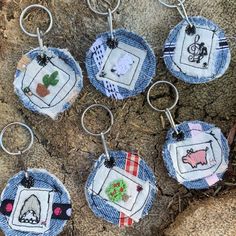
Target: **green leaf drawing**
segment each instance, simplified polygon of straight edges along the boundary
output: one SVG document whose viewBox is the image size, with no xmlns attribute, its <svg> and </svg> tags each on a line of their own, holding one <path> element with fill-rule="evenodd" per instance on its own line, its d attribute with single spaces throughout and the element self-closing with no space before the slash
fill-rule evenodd
<svg viewBox="0 0 236 236">
<path fill-rule="evenodd" d="M 114 181 L 109 184 L 105 191 L 110 201 L 114 202 L 118 202 L 122 200 L 123 196 L 126 195 L 127 189 L 127 185 L 124 180 L 120 179 Z"/>
<path fill-rule="evenodd" d="M 44 76 L 43 79 L 43 83 L 47 88 L 49 85 L 49 78 L 50 78 L 48 74 Z"/>
<path fill-rule="evenodd" d="M 52 73 L 50 77 L 52 80 L 55 80 L 58 75 L 58 71 L 56 71 Z"/>
<path fill-rule="evenodd" d="M 55 86 L 56 86 L 59 81 L 60 80 L 55 79 L 50 81 L 50 85 Z"/>
<path fill-rule="evenodd" d="M 50 76 L 47 74 L 43 77 L 43 84 L 46 85 L 44 86 L 48 88 L 51 84 L 51 86 L 56 86 L 59 81 L 60 80 L 56 79 L 58 76 L 58 71 L 53 72 Z"/>
</svg>

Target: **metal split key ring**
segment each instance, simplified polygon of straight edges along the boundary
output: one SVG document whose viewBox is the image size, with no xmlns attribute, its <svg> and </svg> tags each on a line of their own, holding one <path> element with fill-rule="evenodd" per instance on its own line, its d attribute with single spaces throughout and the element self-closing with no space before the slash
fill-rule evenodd
<svg viewBox="0 0 236 236">
<path fill-rule="evenodd" d="M 176 127 L 176 125 L 170 111 L 171 110 L 177 105 L 179 98 L 179 94 L 177 88 L 171 83 L 167 81 L 158 81 L 152 85 L 149 89 L 147 95 L 147 99 L 148 103 L 151 107 L 152 108 L 156 111 L 161 112 L 165 112 L 166 115 L 172 127 L 176 133 L 177 134 L 179 134 L 179 132 Z M 150 100 L 150 94 L 153 88 L 161 84 L 166 84 L 174 89 L 175 95 L 175 100 L 173 104 L 173 105 L 168 108 L 164 109 L 160 109 L 154 106 L 153 105 Z"/>
<path fill-rule="evenodd" d="M 46 49 L 44 46 L 43 41 L 43 36 L 48 33 L 51 29 L 53 24 L 53 20 L 51 12 L 45 7 L 39 4 L 34 4 L 25 8 L 22 12 L 20 16 L 20 26 L 23 32 L 29 36 L 32 37 L 37 37 L 38 39 L 40 49 L 41 53 L 41 57 L 43 57 L 44 53 L 45 53 Z M 35 34 L 33 33 L 28 32 L 25 28 L 23 24 L 23 20 L 26 13 L 33 8 L 38 8 L 42 9 L 46 11 L 49 17 L 50 21 L 48 28 L 45 32 L 42 32 L 37 26 L 37 32 Z"/>
<path fill-rule="evenodd" d="M 192 28 L 193 28 L 193 24 L 190 21 L 185 8 L 184 5 L 185 0 L 178 0 L 179 3 L 177 4 L 169 4 L 167 3 L 163 0 L 159 0 L 160 3 L 167 7 L 172 8 L 176 8 L 184 20 L 185 18 L 186 20 L 190 26 Z"/>
<path fill-rule="evenodd" d="M 114 122 L 114 117 L 110 109 L 104 105 L 100 104 L 93 104 L 91 105 L 85 109 L 81 117 L 81 123 L 84 130 L 89 134 L 93 136 L 101 136 L 102 134 L 104 135 L 108 133 L 111 129 L 112 126 Z M 86 113 L 93 108 L 95 107 L 99 107 L 105 109 L 107 111 L 108 111 L 110 118 L 110 123 L 111 123 L 108 129 L 100 133 L 94 133 L 87 128 L 84 123 L 84 121 L 85 117 L 84 119 Z"/>
<path fill-rule="evenodd" d="M 28 150 L 32 147 L 34 140 L 34 136 L 33 132 L 30 127 L 23 123 L 19 122 L 15 122 L 11 123 L 4 127 L 0 134 L 0 145 L 5 152 L 10 155 L 20 155 L 28 151 L 30 151 Z M 27 147 L 23 150 L 16 152 L 12 152 L 10 151 L 4 146 L 3 141 L 4 135 L 7 129 L 12 126 L 14 126 L 17 125 L 21 126 L 25 128 L 29 131 L 30 135 L 30 139 L 31 139 L 29 144 L 28 147 Z"/>
<path fill-rule="evenodd" d="M 90 9 L 95 13 L 100 15 L 107 16 L 108 20 L 108 23 L 111 36 L 111 40 L 114 40 L 113 27 L 113 19 L 112 15 L 119 7 L 121 3 L 121 0 L 117 0 L 117 4 L 113 10 L 112 11 L 109 7 L 107 10 L 107 12 L 102 12 L 97 10 L 93 7 L 92 6 L 90 0 L 87 0 L 87 3 Z"/>
<path fill-rule="evenodd" d="M 89 7 L 91 10 L 92 11 L 97 14 L 106 16 L 110 15 L 109 14 L 107 9 L 107 12 L 103 12 L 96 10 L 93 6 L 92 8 L 91 1 L 92 0 L 87 0 L 87 3 Z M 117 4 L 114 9 L 109 12 L 112 14 L 119 8 L 119 7 L 121 3 L 121 0 L 117 0 Z"/>
<path fill-rule="evenodd" d="M 26 30 L 23 24 L 23 20 L 25 15 L 30 9 L 34 8 L 38 8 L 42 9 L 46 11 L 49 17 L 50 21 L 48 28 L 44 33 L 43 31 L 41 36 L 43 36 L 48 33 L 51 29 L 53 24 L 53 20 L 52 15 L 48 8 L 45 7 L 39 4 L 34 4 L 32 5 L 31 5 L 25 8 L 22 12 L 20 16 L 20 26 L 23 32 L 29 36 L 34 37 L 38 37 L 38 34 L 36 33 L 31 33 Z"/>
<path fill-rule="evenodd" d="M 177 4 L 169 4 L 165 2 L 167 1 L 159 0 L 160 3 L 167 7 L 172 8 L 177 8 L 181 6 L 183 3 L 184 5 L 185 0 L 179 0 L 179 3 Z"/>
<path fill-rule="evenodd" d="M 111 167 L 115 164 L 114 163 L 109 154 L 109 153 L 105 138 L 105 134 L 106 134 L 110 131 L 112 126 L 114 122 L 114 117 L 110 109 L 104 105 L 100 104 L 93 104 L 86 108 L 81 117 L 81 123 L 84 130 L 89 134 L 93 136 L 101 136 L 102 141 L 105 153 L 107 160 L 108 161 L 107 166 Z M 107 130 L 103 131 L 100 133 L 94 133 L 87 128 L 84 123 L 84 118 L 86 113 L 94 107 L 99 107 L 105 109 L 107 111 L 108 111 L 110 118 L 110 125 Z M 106 166 L 106 163 L 105 164 Z"/>
<path fill-rule="evenodd" d="M 13 156 L 21 155 L 29 151 L 33 144 L 34 140 L 34 136 L 33 132 L 30 127 L 23 123 L 19 122 L 13 122 L 4 127 L 0 134 L 0 145 L 5 152 L 10 155 L 15 155 Z M 28 146 L 23 150 L 16 152 L 12 152 L 7 149 L 4 145 L 3 142 L 3 138 L 5 133 L 8 128 L 16 125 L 18 125 L 23 127 L 27 129 L 30 134 L 30 142 Z M 29 176 L 27 169 L 23 160 L 22 159 L 23 163 L 24 167 L 23 167 L 25 174 L 25 179 L 22 180 L 22 184 L 25 186 L 31 187 L 33 184 L 33 178 Z"/>
</svg>

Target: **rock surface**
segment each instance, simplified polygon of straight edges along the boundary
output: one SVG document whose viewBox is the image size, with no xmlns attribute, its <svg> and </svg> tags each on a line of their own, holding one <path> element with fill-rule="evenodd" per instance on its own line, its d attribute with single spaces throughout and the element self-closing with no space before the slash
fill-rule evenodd
<svg viewBox="0 0 236 236">
<path fill-rule="evenodd" d="M 236 216 L 235 218 L 236 210 L 236 201 L 235 196 L 236 192 L 232 191 L 231 193 L 226 196 L 222 196 L 219 198 L 212 198 L 199 202 L 195 202 L 188 207 L 188 209 L 178 216 L 173 224 L 169 228 L 165 233 L 166 236 L 198 236 L 202 235 L 211 236 L 235 236 L 235 230 Z"/>
<path fill-rule="evenodd" d="M 149 108 L 146 99 L 146 93 L 124 101 L 112 101 L 99 93 L 90 85 L 86 76 L 84 61 L 85 53 L 93 42 L 97 34 L 107 30 L 106 18 L 92 13 L 87 6 L 86 1 L 68 0 L 64 1 L 28 0 L 2 0 L 0 6 L 0 128 L 12 121 L 22 120 L 32 127 L 36 136 L 36 142 L 29 160 L 29 167 L 44 168 L 51 172 L 63 181 L 70 193 L 73 201 L 74 212 L 72 220 L 68 223 L 61 235 L 138 235 L 162 235 L 163 231 L 186 206 L 194 199 L 202 199 L 206 195 L 218 195 L 225 194 L 228 188 L 223 182 L 221 186 L 205 192 L 188 191 L 169 178 L 165 169 L 161 155 L 162 146 L 169 126 L 168 122 L 164 117 L 164 129 L 161 120 L 161 114 L 155 112 Z M 87 205 L 83 188 L 92 165 L 91 159 L 96 159 L 103 151 L 102 145 L 99 139 L 85 134 L 80 124 L 81 113 L 88 105 L 95 102 L 102 103 L 110 107 L 115 117 L 115 124 L 107 138 L 110 148 L 116 150 L 138 150 L 146 161 L 155 172 L 160 190 L 157 198 L 149 215 L 132 229 L 120 229 L 95 217 Z M 48 7 L 52 12 L 54 19 L 54 25 L 52 31 L 45 37 L 45 44 L 55 47 L 68 48 L 79 62 L 84 72 L 85 88 L 71 109 L 63 115 L 56 121 L 33 113 L 25 109 L 14 94 L 12 85 L 16 65 L 21 56 L 32 48 L 38 46 L 37 39 L 29 37 L 23 34 L 19 26 L 19 15 L 24 8 L 33 3 L 39 3 Z M 223 77 L 209 84 L 193 85 L 186 84 L 172 77 L 165 67 L 163 62 L 161 49 L 170 29 L 182 19 L 176 10 L 166 8 L 161 6 L 157 0 L 123 0 L 118 12 L 114 16 L 114 26 L 127 28 L 145 37 L 154 49 L 159 61 L 157 75 L 154 81 L 163 79 L 173 82 L 178 88 L 180 92 L 180 100 L 174 112 L 175 120 L 179 122 L 196 119 L 216 124 L 227 135 L 236 118 L 236 81 L 234 69 L 236 65 L 235 40 L 231 40 L 232 52 L 232 61 L 229 69 Z M 192 1 L 188 0 L 185 5 L 189 15 L 202 15 L 214 21 L 222 27 L 229 36 L 235 36 L 236 6 L 235 0 L 218 0 L 212 1 L 198 0 Z M 0 191 L 4 188 L 8 178 L 20 170 L 14 159 L 0 151 Z M 28 27 L 32 30 L 37 26 L 44 27 L 47 22 L 47 18 L 41 14 L 29 15 L 27 19 Z M 192 215 L 199 206 L 199 210 L 203 215 L 211 209 L 203 207 L 209 203 L 197 203 L 195 207 L 188 210 Z M 184 235 L 184 226 L 178 221 L 167 232 L 172 235 L 176 226 L 180 235 Z M 100 115 L 102 122 L 98 122 L 90 117 L 89 120 L 95 130 L 100 128 L 99 124 L 104 124 L 108 117 Z M 202 232 L 208 232 L 209 224 L 202 224 Z M 223 195 L 230 207 L 233 194 L 227 197 Z M 234 161 L 236 151 L 233 146 L 232 161 Z M 160 99 L 161 106 L 164 99 Z"/>
</svg>

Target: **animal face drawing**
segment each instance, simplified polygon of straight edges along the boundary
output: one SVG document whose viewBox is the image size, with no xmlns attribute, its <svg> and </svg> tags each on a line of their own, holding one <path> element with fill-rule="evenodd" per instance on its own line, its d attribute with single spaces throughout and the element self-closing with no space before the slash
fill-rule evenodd
<svg viewBox="0 0 236 236">
<path fill-rule="evenodd" d="M 125 75 L 131 68 L 131 67 L 134 63 L 134 62 L 131 56 L 127 53 L 125 55 L 120 58 L 117 62 L 117 63 L 111 70 L 111 72 L 116 73 L 116 74 L 119 78 L 121 75 Z"/>
</svg>

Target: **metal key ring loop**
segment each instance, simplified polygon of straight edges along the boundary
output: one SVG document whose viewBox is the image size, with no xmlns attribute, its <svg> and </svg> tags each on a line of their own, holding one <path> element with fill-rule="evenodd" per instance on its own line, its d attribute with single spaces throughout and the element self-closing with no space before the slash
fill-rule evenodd
<svg viewBox="0 0 236 236">
<path fill-rule="evenodd" d="M 90 105 L 90 106 L 86 108 L 81 117 L 81 123 L 84 130 L 89 134 L 95 136 L 99 136 L 107 134 L 111 129 L 112 126 L 114 122 L 114 117 L 110 109 L 104 105 L 100 104 L 94 104 Z M 86 113 L 92 108 L 94 108 L 95 107 L 99 107 L 104 109 L 109 112 L 110 117 L 110 121 L 111 123 L 109 127 L 106 131 L 99 133 L 93 133 L 92 131 L 88 130 L 84 123 L 84 118 Z"/>
<path fill-rule="evenodd" d="M 177 4 L 169 4 L 167 3 L 163 0 L 159 0 L 160 3 L 167 7 L 172 8 L 176 8 L 182 5 L 185 1 L 186 0 L 177 0 L 180 2 Z"/>
<path fill-rule="evenodd" d="M 41 34 L 43 35 L 47 34 L 51 29 L 53 24 L 53 20 L 52 15 L 48 8 L 45 7 L 39 4 L 33 4 L 25 8 L 22 12 L 20 16 L 20 26 L 23 32 L 29 36 L 34 37 L 38 37 L 37 33 L 31 33 L 26 30 L 23 25 L 23 19 L 27 11 L 33 8 L 38 8 L 42 9 L 46 11 L 49 17 L 50 21 L 50 23 L 48 29 L 44 32 Z"/>
<path fill-rule="evenodd" d="M 155 110 L 159 112 L 166 112 L 166 110 L 172 110 L 176 105 L 179 99 L 179 94 L 177 88 L 171 83 L 167 81 L 158 81 L 154 83 L 149 89 L 147 95 L 147 100 L 150 106 Z M 159 85 L 160 84 L 166 84 L 170 86 L 174 89 L 175 93 L 175 99 L 174 103 L 171 107 L 164 109 L 158 109 L 158 108 L 153 106 L 150 100 L 150 93 L 153 88 L 157 85 Z"/>
<path fill-rule="evenodd" d="M 90 0 L 87 0 L 87 3 L 90 9 L 91 10 L 95 13 L 100 15 L 107 16 L 109 15 L 108 11 L 106 12 L 101 12 L 92 7 Z M 117 0 L 117 5 L 116 6 L 112 11 L 111 9 L 111 14 L 113 14 L 119 7 L 121 3 L 121 0 Z"/>
<path fill-rule="evenodd" d="M 34 135 L 33 132 L 30 127 L 23 123 L 19 122 L 15 122 L 11 123 L 4 127 L 0 134 L 0 144 L 3 150 L 10 155 L 20 155 L 26 152 L 32 147 L 34 139 Z M 31 140 L 27 148 L 21 151 L 15 152 L 11 152 L 7 150 L 3 143 L 3 137 L 5 132 L 10 126 L 14 126 L 15 125 L 19 125 L 25 128 L 29 131 Z"/>
</svg>

